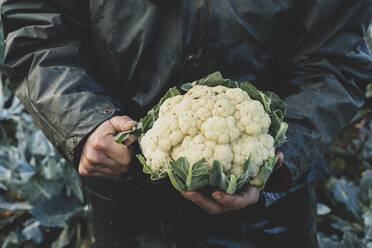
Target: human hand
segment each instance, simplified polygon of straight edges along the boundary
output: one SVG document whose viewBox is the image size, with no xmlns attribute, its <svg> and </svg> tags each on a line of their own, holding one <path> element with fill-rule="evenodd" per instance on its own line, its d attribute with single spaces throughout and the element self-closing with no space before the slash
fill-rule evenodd
<svg viewBox="0 0 372 248">
<path fill-rule="evenodd" d="M 115 135 L 120 132 L 129 130 L 137 124 L 137 123 L 127 116 L 116 116 L 104 122 L 89 136 L 84 145 L 81 156 L 78 170 L 80 175 L 90 177 L 110 177 L 117 176 L 128 171 L 132 159 L 133 153 L 128 146 L 121 144 L 117 144 L 114 140 Z"/>
<path fill-rule="evenodd" d="M 259 199 L 259 190 L 252 186 L 246 185 L 241 192 L 231 195 L 228 194 L 222 191 L 217 191 L 213 192 L 212 197 L 207 197 L 197 191 L 181 192 L 183 196 L 193 202 L 204 210 L 208 213 L 212 215 L 218 215 L 227 212 L 240 210 L 250 205 L 257 203 Z M 284 154 L 281 152 L 277 152 L 279 159 L 275 167 L 278 168 L 282 166 L 284 159 Z"/>
</svg>

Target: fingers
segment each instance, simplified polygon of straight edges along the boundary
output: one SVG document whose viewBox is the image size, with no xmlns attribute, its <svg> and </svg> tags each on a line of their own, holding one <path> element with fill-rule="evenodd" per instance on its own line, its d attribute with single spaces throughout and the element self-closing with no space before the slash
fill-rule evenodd
<svg viewBox="0 0 372 248">
<path fill-rule="evenodd" d="M 126 146 L 121 144 L 117 144 L 114 140 L 113 136 L 117 134 L 117 131 L 111 123 L 112 121 L 117 127 L 121 125 L 121 128 L 126 128 L 125 125 L 131 128 L 136 122 L 131 121 L 127 121 L 132 119 L 126 116 L 125 116 L 117 116 L 108 121 L 104 123 L 88 138 L 86 146 L 88 146 L 87 149 L 91 149 L 92 153 L 97 152 L 103 153 L 113 160 L 122 165 L 127 166 L 130 164 L 132 156 L 132 151 Z"/>
<path fill-rule="evenodd" d="M 112 176 L 114 176 L 118 175 L 117 171 L 111 170 L 103 166 L 96 165 L 94 166 L 86 162 L 81 162 L 79 165 L 79 174 L 83 176 L 90 177 Z"/>
<path fill-rule="evenodd" d="M 109 139 L 104 140 L 105 145 L 105 149 L 104 151 L 107 155 L 110 158 L 118 163 L 122 165 L 127 166 L 129 165 L 132 159 L 132 151 L 126 146 L 121 144 L 117 144 L 111 137 Z"/>
<path fill-rule="evenodd" d="M 79 174 L 85 177 L 98 178 L 105 178 L 109 179 L 118 176 L 118 174 L 110 172 L 93 171 L 87 172 L 89 171 L 84 171 L 84 169 L 81 170 L 79 166 Z"/>
<path fill-rule="evenodd" d="M 180 192 L 185 198 L 191 201 L 211 215 L 218 215 L 233 210 L 237 211 L 242 209 L 250 205 L 257 203 L 259 199 L 259 190 L 249 185 L 247 185 L 240 194 L 229 195 L 221 191 L 217 191 L 212 194 L 213 198 L 209 198 L 204 196 L 196 191 L 184 192 Z"/>
<path fill-rule="evenodd" d="M 91 176 L 98 177 L 102 175 L 109 176 L 117 176 L 129 170 L 128 166 L 124 166 L 109 158 L 103 153 L 91 151 L 85 151 L 82 155 L 79 166 L 79 174 L 83 176 Z"/>
<path fill-rule="evenodd" d="M 180 192 L 183 196 L 191 201 L 201 208 L 205 210 L 208 213 L 212 215 L 217 215 L 232 210 L 228 208 L 219 204 L 212 199 L 206 197 L 199 193 L 194 191 L 189 191 L 191 192 Z"/>
<path fill-rule="evenodd" d="M 284 154 L 281 152 L 279 151 L 276 153 L 279 157 L 277 164 L 282 164 L 284 161 Z"/>
<path fill-rule="evenodd" d="M 128 169 L 127 167 L 122 165 L 108 157 L 103 153 L 92 151 L 94 150 L 90 149 L 86 153 L 84 157 L 82 158 L 81 163 L 84 168 L 89 172 L 101 172 L 109 174 L 118 175 L 127 171 Z"/>
<path fill-rule="evenodd" d="M 104 165 L 109 168 L 115 170 L 122 171 L 120 172 L 124 172 L 128 169 L 126 168 L 131 162 L 132 151 L 127 147 L 123 145 L 118 144 L 113 140 L 112 136 L 105 136 L 97 142 L 93 142 L 92 146 L 87 146 L 84 150 L 82 154 L 81 162 L 86 162 L 91 165 Z"/>
<path fill-rule="evenodd" d="M 131 129 L 137 123 L 127 116 L 117 116 L 101 124 L 88 138 L 84 145 L 80 159 L 79 168 L 79 172 L 81 176 L 102 177 L 116 176 L 128 171 L 132 158 L 132 151 L 126 146 L 115 142 L 113 137 L 119 132 Z"/>
<path fill-rule="evenodd" d="M 129 165 L 131 161 L 132 151 L 127 147 L 131 144 L 137 139 L 134 135 L 130 135 L 126 141 L 125 145 L 121 144 L 117 144 L 111 137 L 105 139 L 97 143 L 102 144 L 102 145 L 106 154 L 112 159 L 120 164 L 125 165 Z M 119 132 L 125 131 L 129 130 L 134 127 L 137 123 L 127 116 L 115 116 L 109 120 L 110 123 L 115 136 Z"/>
<path fill-rule="evenodd" d="M 79 174 L 85 177 L 89 177 L 100 178 L 107 177 L 109 176 L 105 173 L 99 172 L 89 172 L 82 170 L 79 169 Z"/>
<path fill-rule="evenodd" d="M 278 151 L 277 153 L 276 151 L 276 155 L 280 156 L 279 157 L 277 162 L 273 170 L 275 171 L 282 167 L 284 160 L 284 154 L 282 152 Z"/>
<path fill-rule="evenodd" d="M 125 116 L 116 116 L 110 119 L 110 123 L 116 132 L 119 133 L 117 132 L 127 131 L 133 128 L 133 127 L 138 123 L 130 118 L 131 117 Z"/>
<path fill-rule="evenodd" d="M 93 168 L 85 167 L 79 167 L 79 173 L 81 176 L 88 177 L 111 177 L 118 176 L 121 174 L 117 173 L 113 172 L 113 171 L 106 168 L 105 167 L 101 167 L 101 170 L 98 169 L 98 165 L 97 167 L 91 167 Z"/>
<path fill-rule="evenodd" d="M 256 188 L 249 185 L 248 184 L 240 194 L 229 195 L 221 191 L 213 192 L 212 196 L 218 203 L 224 206 L 233 210 L 239 210 L 258 202 L 259 198 L 259 192 Z"/>
</svg>

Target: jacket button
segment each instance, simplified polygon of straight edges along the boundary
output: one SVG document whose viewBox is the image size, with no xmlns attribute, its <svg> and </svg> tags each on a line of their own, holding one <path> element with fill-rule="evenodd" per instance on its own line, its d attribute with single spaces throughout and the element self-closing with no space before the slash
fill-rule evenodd
<svg viewBox="0 0 372 248">
<path fill-rule="evenodd" d="M 103 113 L 106 114 L 111 114 L 113 112 L 110 110 L 104 110 Z"/>
<path fill-rule="evenodd" d="M 76 146 L 78 142 L 78 140 L 76 139 L 72 139 L 72 141 L 71 141 L 73 146 Z"/>
</svg>

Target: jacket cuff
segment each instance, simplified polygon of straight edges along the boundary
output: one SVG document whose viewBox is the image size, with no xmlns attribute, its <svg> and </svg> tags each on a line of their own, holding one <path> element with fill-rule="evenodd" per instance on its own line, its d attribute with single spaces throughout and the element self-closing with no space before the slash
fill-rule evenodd
<svg viewBox="0 0 372 248">
<path fill-rule="evenodd" d="M 115 116 L 122 115 L 124 114 L 118 107 L 112 106 L 107 106 L 107 108 L 103 108 L 99 110 L 94 109 L 94 112 L 89 115 L 72 131 L 70 136 L 66 140 L 65 150 L 64 152 L 66 157 L 74 166 L 76 168 L 78 167 L 82 150 L 84 146 L 85 142 L 91 133 L 100 125 L 107 120 L 108 120 Z"/>
</svg>

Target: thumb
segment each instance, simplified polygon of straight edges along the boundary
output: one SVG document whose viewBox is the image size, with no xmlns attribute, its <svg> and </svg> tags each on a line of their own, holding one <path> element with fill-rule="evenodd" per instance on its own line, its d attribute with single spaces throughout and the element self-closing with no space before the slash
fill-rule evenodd
<svg viewBox="0 0 372 248">
<path fill-rule="evenodd" d="M 283 166 L 284 158 L 284 154 L 282 152 L 278 151 L 277 153 L 276 151 L 276 155 L 280 156 L 279 157 L 277 162 L 274 168 L 274 171 L 277 170 Z"/>
<path fill-rule="evenodd" d="M 112 118 L 111 117 L 110 122 L 111 124 L 117 133 L 118 132 L 127 131 L 134 127 L 137 123 L 137 122 L 132 119 L 128 116 L 116 116 Z"/>
</svg>

